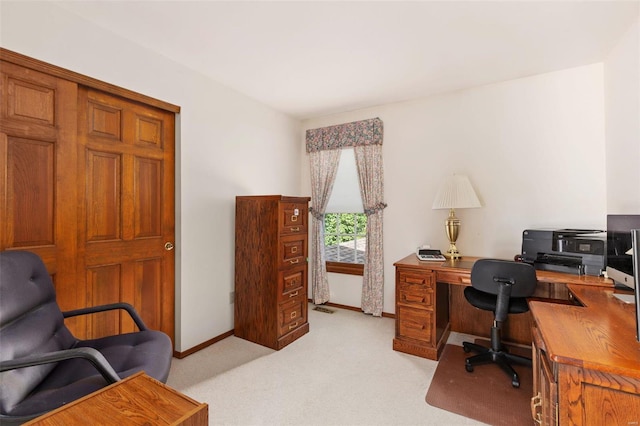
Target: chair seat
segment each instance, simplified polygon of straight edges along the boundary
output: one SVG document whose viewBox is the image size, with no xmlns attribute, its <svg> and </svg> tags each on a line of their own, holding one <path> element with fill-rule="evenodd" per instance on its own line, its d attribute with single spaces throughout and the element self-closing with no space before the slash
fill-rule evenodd
<svg viewBox="0 0 640 426">
<path fill-rule="evenodd" d="M 142 370 L 148 375 L 162 382 L 166 382 L 169 372 L 172 356 L 170 339 L 166 334 L 151 330 L 112 336 L 92 340 L 82 341 L 75 347 L 91 347 L 100 351 L 121 378 L 125 378 Z M 109 385 L 101 374 L 85 359 L 77 358 L 59 362 L 51 372 L 30 395 L 6 414 L 13 416 L 19 416 L 47 412 Z"/>
<path fill-rule="evenodd" d="M 478 290 L 472 287 L 465 287 L 464 291 L 464 295 L 467 301 L 472 305 L 480 309 L 494 312 L 497 300 L 497 295 L 495 295 Z M 526 298 L 511 298 L 509 301 L 509 313 L 523 313 L 529 311 L 527 300 Z"/>
</svg>

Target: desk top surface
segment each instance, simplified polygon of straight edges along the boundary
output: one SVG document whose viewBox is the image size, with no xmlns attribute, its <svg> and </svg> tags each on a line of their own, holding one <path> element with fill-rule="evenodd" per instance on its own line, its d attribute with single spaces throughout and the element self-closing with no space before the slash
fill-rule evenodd
<svg viewBox="0 0 640 426">
<path fill-rule="evenodd" d="M 473 265 L 481 257 L 464 257 L 459 260 L 447 260 L 443 262 L 437 261 L 420 261 L 415 254 L 411 254 L 393 264 L 399 266 L 457 274 L 466 278 L 470 278 L 470 272 Z M 558 272 L 548 271 L 536 270 L 538 281 L 553 283 L 576 284 L 589 286 L 606 287 L 613 288 L 613 284 L 612 280 L 606 278 L 587 275 L 576 275 Z M 462 280 L 463 283 L 469 283 L 469 280 Z"/>
<path fill-rule="evenodd" d="M 613 296 L 614 290 L 576 285 L 569 285 L 569 290 L 583 306 L 561 305 L 539 301 L 530 301 L 529 306 L 535 321 L 545 343 L 547 354 L 555 362 L 633 377 L 640 378 L 640 343 L 636 339 L 635 305 L 625 303 Z"/>
</svg>

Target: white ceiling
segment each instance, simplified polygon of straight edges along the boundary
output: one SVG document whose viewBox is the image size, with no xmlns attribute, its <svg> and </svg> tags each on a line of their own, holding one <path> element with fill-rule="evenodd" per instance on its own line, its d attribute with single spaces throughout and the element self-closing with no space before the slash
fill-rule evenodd
<svg viewBox="0 0 640 426">
<path fill-rule="evenodd" d="M 181 63 L 280 111 L 302 119 L 405 100 L 602 61 L 616 41 L 638 16 L 640 1 L 439 1 L 290 1 L 286 2 L 264 1 L 102 1 L 54 1 L 58 5 L 143 46 Z"/>
</svg>

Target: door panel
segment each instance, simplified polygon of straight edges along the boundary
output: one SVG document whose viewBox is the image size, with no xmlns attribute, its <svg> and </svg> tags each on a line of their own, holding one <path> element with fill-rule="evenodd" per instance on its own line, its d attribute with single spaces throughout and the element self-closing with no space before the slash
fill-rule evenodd
<svg viewBox="0 0 640 426">
<path fill-rule="evenodd" d="M 61 309 L 67 310 L 124 300 L 134 305 L 150 328 L 160 329 L 174 339 L 174 252 L 164 248 L 167 242 L 174 244 L 174 111 L 163 109 L 165 103 L 0 49 L 1 60 L 0 74 L 0 250 L 19 249 L 33 251 L 42 257 L 53 279 Z M 67 325 L 78 338 L 87 338 L 134 330 L 134 324 L 125 312 L 111 312 L 67 319 Z M 81 86 L 77 81 L 120 94 L 134 101 Z"/>
<path fill-rule="evenodd" d="M 45 246 L 52 246 L 55 242 L 55 226 L 53 213 L 55 188 L 54 172 L 55 162 L 55 144 L 36 140 L 9 137 L 7 147 L 7 196 L 6 203 L 8 215 L 6 219 L 13 233 L 11 237 L 13 247 Z"/>
<path fill-rule="evenodd" d="M 78 137 L 85 159 L 79 166 L 80 176 L 84 176 L 84 188 L 80 189 L 82 210 L 80 223 L 85 239 L 80 244 L 85 253 L 81 267 L 86 270 L 118 265 L 121 275 L 104 285 L 112 289 L 88 287 L 88 291 L 108 295 L 105 303 L 124 301 L 133 304 L 149 327 L 162 330 L 173 338 L 174 272 L 174 254 L 164 248 L 166 242 L 174 243 L 174 223 L 173 114 L 90 89 L 80 88 L 79 93 L 79 122 L 87 125 L 80 127 Z M 122 332 L 132 331 L 134 324 L 121 314 L 117 325 Z M 96 338 L 104 331 L 89 323 L 87 334 Z"/>
<path fill-rule="evenodd" d="M 37 253 L 43 260 L 53 279 L 61 309 L 67 310 L 85 306 L 84 294 L 75 284 L 77 250 L 75 227 L 77 222 L 76 166 L 77 132 L 77 85 L 68 81 L 3 61 L 0 70 L 0 208 L 0 250 L 27 250 Z M 85 327 L 82 318 L 68 320 L 69 327 L 74 331 Z"/>
</svg>

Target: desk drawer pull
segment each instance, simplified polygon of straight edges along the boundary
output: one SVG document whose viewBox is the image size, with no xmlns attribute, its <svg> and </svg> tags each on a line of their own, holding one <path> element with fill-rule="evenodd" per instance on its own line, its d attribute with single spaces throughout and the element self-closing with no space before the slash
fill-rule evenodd
<svg viewBox="0 0 640 426">
<path fill-rule="evenodd" d="M 299 263 L 299 259 L 293 259 L 295 260 L 290 260 L 290 264 L 295 264 Z"/>
<path fill-rule="evenodd" d="M 541 425 L 542 423 L 542 417 L 541 412 L 537 409 L 542 407 L 542 399 L 541 394 L 539 391 L 536 395 L 531 398 L 531 412 L 532 418 L 537 424 Z"/>
<path fill-rule="evenodd" d="M 294 319 L 297 315 L 297 312 L 296 311 L 292 311 L 290 314 L 290 319 Z"/>
<path fill-rule="evenodd" d="M 300 231 L 300 227 L 292 227 L 291 230 L 292 232 L 296 232 Z"/>
<path fill-rule="evenodd" d="M 424 330 L 425 329 L 425 325 L 409 321 L 407 321 L 405 325 L 406 325 L 407 328 L 411 328 L 420 330 Z"/>
<path fill-rule="evenodd" d="M 289 297 L 291 298 L 295 297 L 299 294 L 298 291 L 294 291 L 296 292 L 290 293 Z"/>
<path fill-rule="evenodd" d="M 406 281 L 407 283 L 416 284 L 425 284 L 426 282 L 424 278 L 412 277 L 406 277 Z"/>
<path fill-rule="evenodd" d="M 407 302 L 412 302 L 423 303 L 425 302 L 425 298 L 424 297 L 408 295 L 406 293 L 404 296 L 404 300 Z"/>
<path fill-rule="evenodd" d="M 288 330 L 291 330 L 297 327 L 298 326 L 298 322 L 296 322 L 291 324 L 290 324 L 288 328 L 290 329 Z"/>
</svg>

